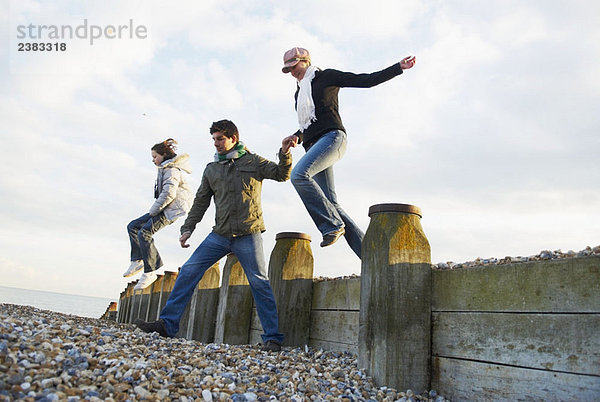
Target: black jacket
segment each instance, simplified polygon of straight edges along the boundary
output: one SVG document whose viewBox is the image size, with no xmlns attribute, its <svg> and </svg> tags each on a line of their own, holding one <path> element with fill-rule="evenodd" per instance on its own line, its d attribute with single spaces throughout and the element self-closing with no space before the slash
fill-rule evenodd
<svg viewBox="0 0 600 402">
<path fill-rule="evenodd" d="M 338 92 L 341 87 L 369 88 L 389 80 L 403 72 L 399 62 L 395 64 L 378 72 L 358 74 L 330 69 L 315 71 L 315 76 L 311 83 L 312 95 L 315 106 L 315 111 L 316 121 L 313 121 L 311 125 L 302 132 L 298 131 L 294 134 L 298 136 L 303 145 L 306 149 L 320 138 L 324 134 L 335 129 L 345 131 L 338 109 Z M 298 86 L 295 95 L 295 105 L 297 102 L 299 88 Z"/>
</svg>

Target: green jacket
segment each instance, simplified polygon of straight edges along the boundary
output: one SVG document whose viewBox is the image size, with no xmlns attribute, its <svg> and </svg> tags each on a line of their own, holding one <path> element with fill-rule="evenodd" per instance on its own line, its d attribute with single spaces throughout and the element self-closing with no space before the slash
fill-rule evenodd
<svg viewBox="0 0 600 402">
<path fill-rule="evenodd" d="M 216 208 L 215 225 L 212 230 L 221 236 L 234 237 L 265 231 L 261 202 L 262 179 L 271 179 L 282 182 L 289 179 L 292 162 L 291 153 L 284 154 L 279 150 L 279 164 L 270 161 L 256 154 L 248 153 L 237 159 L 209 163 L 204 171 L 201 183 L 188 216 L 181 228 L 181 233 L 193 232 L 197 223 L 201 221 L 210 203 L 213 196 Z"/>
</svg>

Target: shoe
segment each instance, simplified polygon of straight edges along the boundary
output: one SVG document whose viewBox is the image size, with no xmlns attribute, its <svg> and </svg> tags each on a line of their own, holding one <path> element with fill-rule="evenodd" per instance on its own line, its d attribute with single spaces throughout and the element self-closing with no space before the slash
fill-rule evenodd
<svg viewBox="0 0 600 402">
<path fill-rule="evenodd" d="M 134 322 L 134 326 L 135 325 L 143 331 L 147 333 L 157 332 L 161 336 L 165 337 L 169 337 L 166 330 L 163 319 L 156 320 L 158 321 L 147 322 L 137 318 Z"/>
<path fill-rule="evenodd" d="M 335 243 L 345 232 L 345 228 L 343 227 L 331 233 L 330 233 L 323 236 L 323 240 L 320 244 L 321 247 L 324 247 L 329 246 Z"/>
<path fill-rule="evenodd" d="M 146 288 L 151 285 L 154 281 L 156 281 L 157 277 L 156 273 L 154 271 L 149 273 L 144 272 L 138 281 L 138 282 L 134 288 L 134 290 L 142 290 Z"/>
<path fill-rule="evenodd" d="M 265 344 L 263 345 L 261 349 L 262 351 L 273 352 L 277 352 L 281 351 L 281 345 L 278 341 L 274 340 L 267 340 Z"/>
<path fill-rule="evenodd" d="M 141 271 L 143 269 L 144 265 L 142 260 L 135 260 L 137 261 L 132 261 L 129 267 L 125 272 L 122 277 L 129 277 L 134 275 Z"/>
</svg>

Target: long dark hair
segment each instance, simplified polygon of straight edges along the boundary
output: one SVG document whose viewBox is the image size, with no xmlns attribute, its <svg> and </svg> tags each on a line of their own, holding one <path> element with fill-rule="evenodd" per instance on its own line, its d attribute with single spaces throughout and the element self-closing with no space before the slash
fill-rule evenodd
<svg viewBox="0 0 600 402">
<path fill-rule="evenodd" d="M 164 157 L 164 161 L 170 159 L 176 156 L 175 152 L 177 148 L 175 144 L 177 144 L 177 141 L 171 138 L 170 138 L 162 142 L 155 144 L 151 149 L 160 155 Z"/>
</svg>

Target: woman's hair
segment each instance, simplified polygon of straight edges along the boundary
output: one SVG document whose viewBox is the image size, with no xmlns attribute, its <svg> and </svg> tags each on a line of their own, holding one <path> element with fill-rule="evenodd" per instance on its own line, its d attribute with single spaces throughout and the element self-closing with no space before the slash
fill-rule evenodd
<svg viewBox="0 0 600 402">
<path fill-rule="evenodd" d="M 177 141 L 171 138 L 170 138 L 162 142 L 156 144 L 150 149 L 161 155 L 164 157 L 164 161 L 170 159 L 176 156 L 176 153 L 175 153 Z"/>
<path fill-rule="evenodd" d="M 231 138 L 235 137 L 236 141 L 239 141 L 239 134 L 238 130 L 236 126 L 232 121 L 228 120 L 221 120 L 216 122 L 213 122 L 210 128 L 210 133 L 212 134 L 216 132 L 222 132 L 226 137 Z"/>
</svg>

